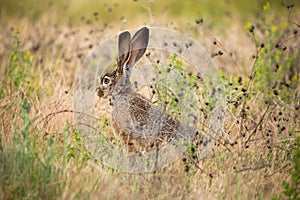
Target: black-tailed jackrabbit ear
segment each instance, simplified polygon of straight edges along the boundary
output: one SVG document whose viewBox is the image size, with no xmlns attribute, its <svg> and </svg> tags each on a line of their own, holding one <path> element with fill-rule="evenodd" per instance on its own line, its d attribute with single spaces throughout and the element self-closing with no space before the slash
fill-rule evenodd
<svg viewBox="0 0 300 200">
<path fill-rule="evenodd" d="M 143 27 L 135 33 L 131 41 L 131 50 L 130 57 L 126 66 L 128 67 L 126 68 L 130 68 L 142 57 L 146 50 L 148 45 L 149 37 L 149 30 L 147 27 Z"/>
<path fill-rule="evenodd" d="M 117 72 L 120 74 L 124 73 L 123 72 L 123 68 L 124 66 L 127 62 L 130 56 L 131 46 L 131 37 L 129 32 L 128 31 L 124 31 L 126 32 L 122 32 L 119 36 L 118 43 L 118 61 Z"/>
</svg>

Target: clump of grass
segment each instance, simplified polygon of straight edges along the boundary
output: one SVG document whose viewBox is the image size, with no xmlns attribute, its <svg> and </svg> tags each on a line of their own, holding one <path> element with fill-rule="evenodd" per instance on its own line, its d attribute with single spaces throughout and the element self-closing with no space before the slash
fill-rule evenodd
<svg viewBox="0 0 300 200">
<path fill-rule="evenodd" d="M 45 142 L 39 139 L 33 132 L 33 125 L 34 119 L 29 118 L 29 114 L 31 106 L 27 99 L 23 99 L 22 102 L 20 115 L 22 122 L 21 127 L 15 125 L 13 131 L 13 136 L 11 144 L 8 144 L 5 140 L 1 140 L 0 156 L 1 162 L 0 166 L 1 172 L 0 184 L 1 186 L 1 198 L 4 199 L 36 198 L 39 197 L 44 198 L 48 198 L 55 193 L 60 192 L 60 187 L 53 187 L 52 182 L 59 181 L 59 175 L 62 173 L 55 167 L 53 160 L 58 153 L 58 151 L 53 148 L 54 144 L 54 140 L 51 138 Z"/>
<path fill-rule="evenodd" d="M 45 198 L 49 199 L 56 198 L 56 194 L 61 193 L 65 183 L 65 179 L 63 176 L 63 172 L 68 165 L 75 160 L 81 163 L 90 158 L 85 152 L 80 139 L 79 133 L 67 126 L 63 138 L 50 136 L 48 138 L 46 134 L 39 134 L 47 130 L 40 130 L 37 124 L 39 116 L 32 116 L 34 103 L 41 98 L 42 94 L 46 96 L 46 92 L 42 92 L 38 82 L 37 76 L 33 71 L 34 56 L 29 51 L 25 52 L 20 49 L 19 32 L 17 28 L 13 36 L 14 43 L 11 49 L 11 53 L 5 73 L 6 79 L 2 82 L 0 90 L 1 119 L 0 134 L 0 169 L 1 173 L 0 180 L 0 198 L 3 199 Z"/>
<path fill-rule="evenodd" d="M 299 127 L 297 109 L 299 102 L 299 68 L 298 49 L 293 43 L 299 42 L 299 37 L 295 31 L 298 27 L 291 23 L 291 8 L 287 8 L 288 16 L 288 21 L 279 21 L 274 25 L 272 22 L 272 17 L 268 14 L 270 7 L 268 2 L 264 7 L 265 15 L 256 24 L 246 23 L 246 29 L 253 41 L 255 49 L 255 53 L 251 56 L 253 60 L 250 73 L 245 76 L 228 76 L 221 71 L 221 76 L 225 85 L 225 92 L 227 96 L 228 110 L 224 132 L 217 145 L 226 147 L 230 154 L 237 155 L 233 162 L 233 170 L 244 175 L 247 170 L 250 174 L 261 169 L 266 169 L 268 172 L 264 175 L 269 177 L 281 174 L 283 169 L 288 169 L 287 163 L 291 161 L 290 155 L 294 148 L 296 137 L 299 133 Z M 222 52 L 228 52 L 222 45 L 217 43 L 213 44 L 219 46 Z M 233 64 L 237 64 L 230 53 L 228 56 L 233 59 Z M 222 54 L 214 54 L 214 59 Z M 228 155 L 224 151 L 222 157 Z"/>
<path fill-rule="evenodd" d="M 300 182 L 300 137 L 298 136 L 295 141 L 295 147 L 293 151 L 292 161 L 293 165 L 293 169 L 291 173 L 291 178 L 290 183 L 286 181 L 283 181 L 284 193 L 285 196 L 289 199 L 299 199 L 300 197 L 300 186 L 299 188 Z"/>
</svg>

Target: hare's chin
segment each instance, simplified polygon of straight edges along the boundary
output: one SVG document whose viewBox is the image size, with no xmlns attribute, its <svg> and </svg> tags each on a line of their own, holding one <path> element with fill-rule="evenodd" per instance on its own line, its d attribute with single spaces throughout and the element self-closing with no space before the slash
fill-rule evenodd
<svg viewBox="0 0 300 200">
<path fill-rule="evenodd" d="M 111 94 L 106 94 L 108 93 L 104 94 L 103 92 L 102 96 L 97 95 L 99 96 L 99 98 L 107 99 L 110 95 L 111 97 Z"/>
</svg>

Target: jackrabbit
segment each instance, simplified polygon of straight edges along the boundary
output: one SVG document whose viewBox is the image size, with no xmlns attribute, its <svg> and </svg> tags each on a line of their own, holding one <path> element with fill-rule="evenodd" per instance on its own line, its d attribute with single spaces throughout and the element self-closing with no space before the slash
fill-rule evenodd
<svg viewBox="0 0 300 200">
<path fill-rule="evenodd" d="M 143 96 L 133 91 L 130 80 L 131 72 L 134 65 L 143 55 L 147 49 L 149 37 L 149 30 L 147 27 L 143 27 L 135 33 L 131 40 L 131 34 L 127 31 L 120 33 L 118 40 L 118 49 L 117 68 L 113 71 L 105 74 L 101 79 L 100 84 L 97 88 L 97 93 L 100 98 L 109 96 L 111 97 L 112 115 L 112 124 L 117 135 L 119 135 L 127 147 L 129 151 L 138 152 L 146 150 L 148 151 L 162 147 L 173 140 L 185 139 L 191 137 L 196 133 L 195 129 L 189 127 L 174 119 L 160 107 L 155 105 L 149 100 Z"/>
</svg>

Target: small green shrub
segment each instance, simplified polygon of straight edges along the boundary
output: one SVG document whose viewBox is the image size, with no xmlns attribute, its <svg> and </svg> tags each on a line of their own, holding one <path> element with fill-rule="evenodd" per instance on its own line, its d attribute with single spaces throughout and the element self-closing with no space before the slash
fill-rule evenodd
<svg viewBox="0 0 300 200">
<path fill-rule="evenodd" d="M 0 98 L 11 95 L 16 92 L 20 94 L 21 97 L 28 96 L 34 92 L 38 95 L 40 94 L 38 87 L 38 81 L 36 73 L 33 72 L 33 67 L 34 57 L 29 50 L 25 52 L 20 49 L 20 42 L 19 35 L 20 33 L 18 28 L 16 28 L 13 36 L 14 40 L 14 44 L 11 48 L 11 54 L 9 60 L 8 66 L 6 66 L 6 70 L 5 74 L 6 78 L 1 87 L 0 88 Z"/>
<path fill-rule="evenodd" d="M 30 199 L 39 197 L 43 198 L 47 198 L 49 193 L 55 193 L 59 191 L 60 187 L 52 187 L 51 182 L 58 179 L 59 171 L 56 167 L 53 161 L 59 152 L 53 148 L 54 142 L 52 138 L 44 142 L 45 141 L 40 140 L 38 136 L 33 133 L 33 128 L 32 124 L 35 120 L 29 118 L 29 113 L 32 105 L 25 99 L 23 98 L 20 116 L 22 122 L 21 126 L 15 125 L 13 133 L 12 144 L 2 143 L 0 150 L 0 169 L 1 173 L 0 178 L 0 183 L 2 191 L 5 191 L 4 195 L 4 199 L 23 199 L 25 198 Z"/>
<path fill-rule="evenodd" d="M 298 136 L 295 141 L 295 146 L 293 150 L 293 155 L 294 153 L 292 160 L 293 165 L 293 169 L 291 173 L 291 180 L 289 181 L 284 181 L 283 183 L 284 191 L 284 195 L 289 199 L 300 199 L 300 137 Z"/>
</svg>

